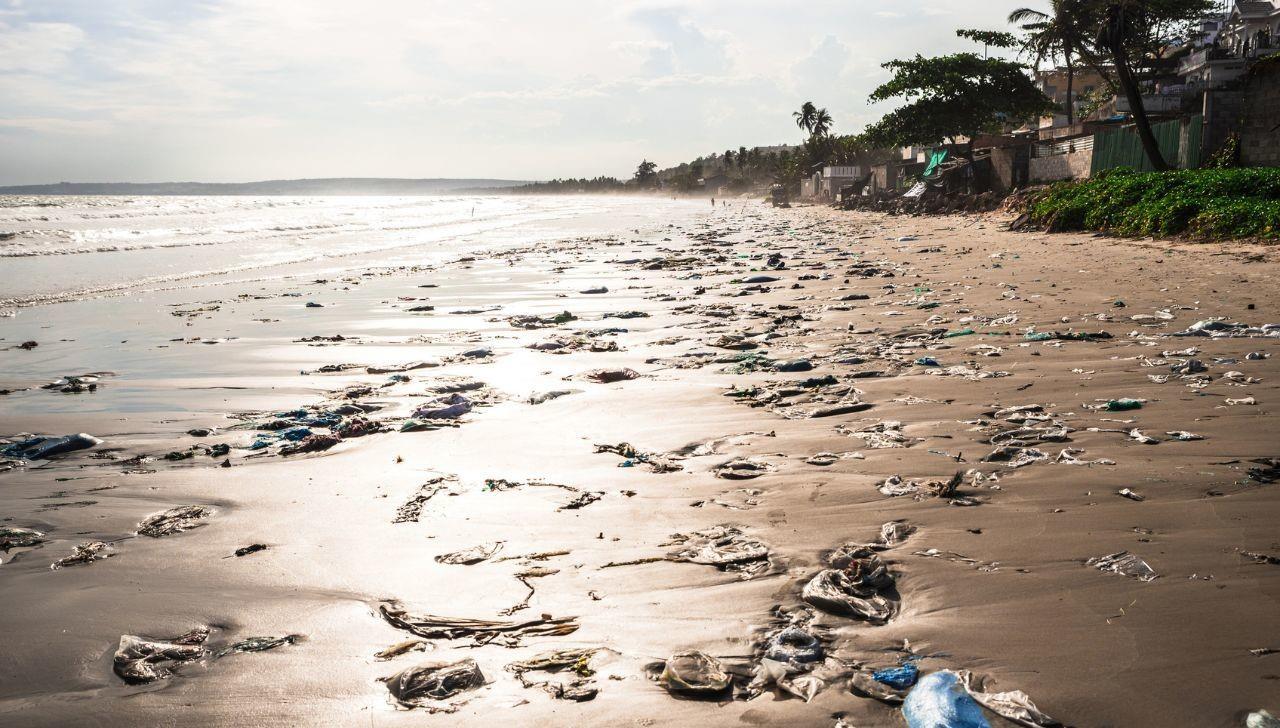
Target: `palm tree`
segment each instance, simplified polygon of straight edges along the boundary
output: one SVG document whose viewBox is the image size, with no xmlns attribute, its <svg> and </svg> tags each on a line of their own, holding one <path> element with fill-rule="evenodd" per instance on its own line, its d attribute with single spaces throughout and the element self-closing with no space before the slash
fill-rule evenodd
<svg viewBox="0 0 1280 728">
<path fill-rule="evenodd" d="M 825 108 L 816 111 L 810 128 L 812 135 L 820 137 L 825 137 L 833 126 L 833 120 L 831 116 Z"/>
<path fill-rule="evenodd" d="M 1049 13 L 1029 8 L 1023 8 L 1013 11 L 1008 18 L 1009 23 L 1019 25 L 1027 33 L 1022 48 L 1034 58 L 1037 70 L 1041 62 L 1059 57 L 1063 59 L 1067 77 L 1066 106 L 1068 126 L 1073 124 L 1075 111 L 1074 94 L 1075 61 L 1088 55 L 1089 34 L 1088 29 L 1093 26 L 1091 9 L 1088 0 L 1051 0 Z"/>
<path fill-rule="evenodd" d="M 793 117 L 798 127 L 808 132 L 812 133 L 816 115 L 818 110 L 814 104 L 810 101 L 805 101 L 798 112 L 793 112 Z"/>
</svg>

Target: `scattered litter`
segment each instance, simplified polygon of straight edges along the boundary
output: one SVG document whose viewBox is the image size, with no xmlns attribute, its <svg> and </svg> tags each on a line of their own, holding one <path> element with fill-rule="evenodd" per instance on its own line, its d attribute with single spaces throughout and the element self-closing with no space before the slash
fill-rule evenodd
<svg viewBox="0 0 1280 728">
<path fill-rule="evenodd" d="M 328 450 L 339 442 L 339 438 L 333 435 L 323 434 L 310 434 L 295 444 L 283 446 L 279 452 L 283 456 Z"/>
<path fill-rule="evenodd" d="M 211 515 L 212 511 L 207 506 L 193 505 L 175 507 L 149 516 L 140 523 L 136 533 L 140 535 L 157 538 L 196 528 L 202 525 L 201 521 Z"/>
<path fill-rule="evenodd" d="M 752 457 L 753 458 L 739 458 L 720 464 L 714 468 L 715 475 L 720 478 L 735 480 L 753 479 L 772 472 L 776 469 L 773 465 L 761 459 Z"/>
<path fill-rule="evenodd" d="M 94 447 L 102 443 L 100 439 L 84 433 L 59 437 L 51 436 L 39 436 L 0 446 L 0 455 L 28 460 L 42 460 L 61 454 Z"/>
<path fill-rule="evenodd" d="M 145 684 L 170 677 L 177 666 L 198 660 L 208 654 L 203 646 L 210 633 L 209 627 L 200 627 L 178 637 L 160 640 L 151 640 L 133 635 L 122 635 L 113 659 L 113 672 L 125 682 L 132 685 Z"/>
<path fill-rule="evenodd" d="M 486 681 L 474 659 L 467 658 L 454 663 L 429 663 L 408 668 L 380 680 L 385 683 L 390 694 L 399 705 L 409 708 L 422 707 L 435 712 L 454 712 L 459 704 L 439 704 L 461 693 L 482 687 Z"/>
<path fill-rule="evenodd" d="M 910 688 L 918 681 L 919 669 L 911 662 L 907 662 L 899 666 L 874 671 L 872 675 L 874 680 L 897 690 L 905 690 Z"/>
<path fill-rule="evenodd" d="M 383 603 L 378 610 L 385 620 L 393 626 L 424 638 L 454 640 L 470 637 L 477 646 L 492 643 L 508 647 L 517 647 L 525 636 L 562 636 L 578 631 L 577 617 L 554 618 L 543 614 L 541 618 L 521 621 L 491 620 L 443 617 L 431 615 L 411 615 L 396 606 Z"/>
<path fill-rule="evenodd" d="M 731 678 L 720 661 L 700 651 L 689 651 L 676 654 L 666 660 L 657 683 L 670 692 L 696 696 L 709 697 L 721 694 L 728 690 L 732 682 Z"/>
<path fill-rule="evenodd" d="M 683 469 L 681 465 L 667 457 L 639 450 L 629 443 L 624 442 L 615 444 L 594 444 L 594 453 L 612 453 L 624 458 L 623 462 L 619 463 L 619 467 L 634 467 L 638 464 L 644 465 L 651 471 L 657 473 L 675 472 Z"/>
<path fill-rule="evenodd" d="M 0 526 L 0 550 L 6 553 L 15 548 L 28 548 L 44 543 L 44 533 L 33 529 L 7 526 Z"/>
<path fill-rule="evenodd" d="M 1142 444 L 1158 444 L 1160 440 L 1146 435 L 1140 430 L 1136 428 L 1129 430 L 1129 437 L 1134 440 Z"/>
<path fill-rule="evenodd" d="M 417 407 L 413 412 L 413 418 L 426 420 L 445 419 L 456 419 L 472 411 L 473 405 L 470 399 L 457 392 L 435 399 L 428 403 Z"/>
<path fill-rule="evenodd" d="M 890 476 L 878 486 L 878 491 L 885 495 L 894 497 L 911 495 L 918 500 L 928 497 L 947 498 L 954 496 L 956 488 L 960 485 L 964 477 L 964 472 L 957 472 L 949 480 L 907 480 L 898 475 Z"/>
<path fill-rule="evenodd" d="M 581 375 L 585 378 L 600 383 L 612 383 L 622 381 L 633 380 L 639 377 L 639 373 L 632 369 L 628 368 L 621 368 L 619 369 L 598 369 L 589 371 Z"/>
<path fill-rule="evenodd" d="M 434 645 L 424 640 L 416 639 L 410 639 L 390 646 L 376 653 L 374 657 L 381 661 L 386 661 L 413 651 L 426 651 L 434 648 Z"/>
<path fill-rule="evenodd" d="M 1028 728 L 1060 728 L 1063 724 L 1040 711 L 1025 692 L 1018 690 L 997 693 L 987 692 L 982 684 L 982 680 L 977 678 L 968 670 L 962 670 L 957 673 L 960 680 L 968 694 L 985 708 L 1013 722 Z"/>
<path fill-rule="evenodd" d="M 222 657 L 233 654 L 259 652 L 270 650 L 285 645 L 295 644 L 301 640 L 303 636 L 294 634 L 280 637 L 268 637 L 264 636 L 252 637 L 239 641 L 217 652 L 216 657 Z"/>
<path fill-rule="evenodd" d="M 896 614 L 898 600 L 893 577 L 877 554 L 868 547 L 844 547 L 829 561 L 834 568 L 824 569 L 803 586 L 801 597 L 804 602 L 829 613 L 868 621 L 874 624 L 885 624 Z"/>
<path fill-rule="evenodd" d="M 561 397 L 571 395 L 580 390 L 551 390 L 545 392 L 535 393 L 529 396 L 528 402 L 533 405 L 537 405 L 545 403 Z"/>
<path fill-rule="evenodd" d="M 687 534 L 674 534 L 666 545 L 677 545 L 681 547 L 667 555 L 668 560 L 715 566 L 722 571 L 737 573 L 744 580 L 759 575 L 769 568 L 769 547 L 761 541 L 746 535 L 738 527 L 721 525 Z"/>
<path fill-rule="evenodd" d="M 891 705 L 899 705 L 904 701 L 908 693 L 905 689 L 894 688 L 875 679 L 873 670 L 857 670 L 850 677 L 849 687 L 851 693 L 860 697 L 872 699 Z"/>
<path fill-rule="evenodd" d="M 1111 572 L 1139 579 L 1141 581 L 1148 582 L 1154 580 L 1158 575 L 1143 559 L 1126 551 L 1088 559 L 1086 565 L 1094 567 L 1102 571 Z"/>
<path fill-rule="evenodd" d="M 494 542 L 492 543 L 482 544 L 451 553 L 437 555 L 435 559 L 438 563 L 460 565 L 472 565 L 489 559 L 501 550 L 504 542 Z"/>
<path fill-rule="evenodd" d="M 595 673 L 590 666 L 590 661 L 599 650 L 595 648 L 584 648 L 542 653 L 530 659 L 509 664 L 505 668 L 514 674 L 525 688 L 540 688 L 556 698 L 580 702 L 588 701 L 594 699 L 598 693 L 598 688 L 592 679 Z M 571 672 L 574 676 L 568 682 L 546 681 L 536 681 L 528 678 L 527 673 L 535 671 L 553 673 Z"/>
<path fill-rule="evenodd" d="M 1092 460 L 1085 460 L 1077 457 L 1085 452 L 1083 449 L 1073 448 L 1067 448 L 1060 451 L 1058 455 L 1054 458 L 1053 462 L 1057 464 L 1080 465 L 1114 465 L 1115 461 L 1104 458 L 1100 458 Z"/>
<path fill-rule="evenodd" d="M 903 423 L 896 421 L 883 421 L 874 425 L 855 430 L 850 429 L 843 425 L 837 426 L 836 430 L 842 434 L 864 440 L 869 449 L 907 448 L 921 440 L 915 438 L 909 438 L 902 431 Z"/>
<path fill-rule="evenodd" d="M 1280 718 L 1275 717 L 1265 709 L 1262 709 L 1251 713 L 1246 717 L 1245 728 L 1280 728 Z"/>
<path fill-rule="evenodd" d="M 71 555 L 57 560 L 51 564 L 51 569 L 56 570 L 69 566 L 89 563 L 108 558 L 115 554 L 107 553 L 109 547 L 107 543 L 100 541 L 89 541 L 75 546 Z"/>
<path fill-rule="evenodd" d="M 420 486 L 417 493 L 405 503 L 398 507 L 396 516 L 391 523 L 396 524 L 410 522 L 418 522 L 423 508 L 428 501 L 438 493 L 446 488 L 445 483 L 451 480 L 445 477 L 437 477 Z"/>
<path fill-rule="evenodd" d="M 577 496 L 557 509 L 558 510 L 573 510 L 580 509 L 603 498 L 604 493 L 599 491 L 583 491 Z"/>
</svg>

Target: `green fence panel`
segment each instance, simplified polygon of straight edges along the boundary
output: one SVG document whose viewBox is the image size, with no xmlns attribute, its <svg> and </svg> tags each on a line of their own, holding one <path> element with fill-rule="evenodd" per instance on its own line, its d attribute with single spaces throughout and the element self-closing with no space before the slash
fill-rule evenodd
<svg viewBox="0 0 1280 728">
<path fill-rule="evenodd" d="M 1101 133 L 1095 136 L 1091 173 L 1096 174 L 1107 169 L 1126 167 L 1145 172 L 1154 171 L 1144 151 L 1138 134 L 1133 129 L 1120 129 Z M 1152 130 L 1162 155 L 1168 161 L 1184 168 L 1199 167 L 1199 150 L 1201 131 L 1201 116 L 1191 118 L 1186 142 L 1184 146 L 1181 119 L 1154 124 Z"/>
<path fill-rule="evenodd" d="M 1202 159 L 1203 115 L 1193 115 L 1186 126 L 1179 162 L 1180 169 L 1198 169 L 1201 165 Z"/>
</svg>

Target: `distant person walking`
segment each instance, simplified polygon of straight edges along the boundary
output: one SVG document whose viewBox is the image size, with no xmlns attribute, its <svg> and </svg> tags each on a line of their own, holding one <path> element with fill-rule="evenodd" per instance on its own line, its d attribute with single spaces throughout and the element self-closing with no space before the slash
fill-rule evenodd
<svg viewBox="0 0 1280 728">
<path fill-rule="evenodd" d="M 711 199 L 711 205 L 714 209 L 716 202 L 715 204 L 715 199 L 713 196 Z"/>
</svg>

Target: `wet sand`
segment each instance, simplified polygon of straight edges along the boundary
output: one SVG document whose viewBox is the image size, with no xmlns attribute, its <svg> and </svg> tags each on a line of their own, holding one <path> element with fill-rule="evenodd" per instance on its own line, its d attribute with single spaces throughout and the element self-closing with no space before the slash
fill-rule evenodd
<svg viewBox="0 0 1280 728">
<path fill-rule="evenodd" d="M 1249 710 L 1280 711 L 1280 655 L 1249 652 L 1280 647 L 1280 497 L 1259 459 L 1280 457 L 1278 332 L 1259 328 L 1216 336 L 1173 336 L 1217 316 L 1257 328 L 1279 320 L 1276 254 L 1272 249 L 1004 232 L 1000 216 L 894 218 L 810 208 L 778 210 L 741 202 L 711 211 L 655 200 L 650 220 L 596 221 L 588 235 L 540 235 L 519 248 L 471 252 L 430 268 L 380 268 L 317 282 L 304 278 L 148 293 L 28 308 L 0 322 L 1 389 L 22 390 L 0 397 L 0 435 L 93 433 L 102 445 L 0 473 L 0 526 L 36 528 L 46 542 L 0 555 L 5 608 L 0 614 L 0 725 L 831 725 L 904 726 L 899 709 L 849 692 L 849 674 L 899 664 L 906 643 L 921 671 L 972 669 L 997 690 L 1024 690 L 1045 713 L 1070 726 L 1241 725 Z M 812 610 L 828 658 L 822 689 L 809 703 L 771 688 L 753 699 L 680 699 L 648 677 L 647 665 L 695 649 L 750 671 L 777 606 L 799 615 L 802 589 L 837 546 L 872 542 L 883 523 L 901 518 L 917 530 L 880 554 L 895 582 L 898 610 L 883 626 Z M 191 662 L 149 685 L 126 685 L 111 669 L 121 636 L 171 637 L 208 625 L 212 649 L 252 636 L 302 635 L 294 645 Z M 374 653 L 414 637 L 379 614 L 390 603 L 416 615 L 515 620 L 576 617 L 576 632 L 525 637 L 518 646 L 440 639 L 384 662 Z M 362 416 L 390 431 L 342 439 L 327 451 L 281 456 L 280 445 L 242 449 L 265 431 L 233 428 L 305 406 L 330 411 L 340 405 L 378 405 Z M 381 679 L 416 664 L 475 659 L 488 684 L 436 705 L 452 714 L 394 706 Z M 591 664 L 598 696 L 575 703 L 523 685 L 505 666 L 544 652 L 600 647 Z M 770 549 L 759 574 L 671 560 L 671 536 L 731 524 Z M 134 535 L 144 517 L 183 504 L 210 508 L 198 528 L 157 538 Z M 458 392 L 475 406 L 435 430 L 397 432 L 415 408 Z M 1148 581 L 1095 569 L 1086 559 L 1130 551 L 1159 575 Z M 50 564 L 88 540 L 111 542 L 108 559 L 52 570 Z M 886 479 L 945 481 L 962 472 L 958 489 L 886 496 Z M 93 393 L 39 389 L 58 376 L 110 370 Z M 501 550 L 474 565 L 440 563 L 434 557 L 500 541 Z M 677 470 L 668 473 L 593 447 L 624 442 Z M 986 457 L 1003 444 L 1046 455 L 1022 466 Z M 766 463 L 752 479 L 717 477 L 737 457 Z M 165 453 L 228 443 L 229 454 L 164 460 Z M 404 382 L 366 369 L 424 361 L 439 365 L 403 371 Z M 638 378 L 601 384 L 583 374 L 628 367 Z M 1143 399 L 1141 409 L 1106 411 L 1106 402 Z M 866 435 L 878 427 L 901 433 L 897 443 Z M 587 492 L 601 497 L 578 508 L 564 507 Z M 770 371 L 806 359 L 811 371 Z M 558 339 L 569 345 L 552 351 L 528 347 Z M 570 392 L 536 405 L 532 393 Z M 235 558 L 250 543 L 268 549 Z"/>
</svg>

